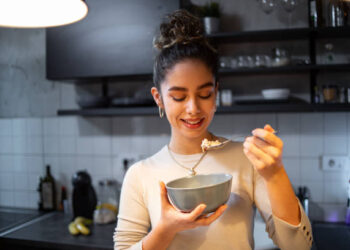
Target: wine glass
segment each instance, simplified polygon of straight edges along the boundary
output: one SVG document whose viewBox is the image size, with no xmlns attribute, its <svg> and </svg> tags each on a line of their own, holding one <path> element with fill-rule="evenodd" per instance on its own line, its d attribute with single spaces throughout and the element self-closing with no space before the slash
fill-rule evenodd
<svg viewBox="0 0 350 250">
<path fill-rule="evenodd" d="M 283 8 L 288 14 L 288 27 L 292 26 L 291 25 L 291 21 L 292 13 L 295 9 L 298 4 L 298 0 L 280 0 L 281 2 L 281 4 Z"/>
<path fill-rule="evenodd" d="M 274 9 L 276 4 L 275 1 L 276 0 L 259 0 L 259 4 L 261 8 L 266 14 L 270 14 Z"/>
</svg>

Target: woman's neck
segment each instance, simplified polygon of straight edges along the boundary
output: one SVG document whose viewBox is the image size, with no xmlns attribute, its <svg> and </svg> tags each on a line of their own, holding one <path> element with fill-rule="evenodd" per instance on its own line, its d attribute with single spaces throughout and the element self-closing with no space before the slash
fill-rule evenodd
<svg viewBox="0 0 350 250">
<path fill-rule="evenodd" d="M 206 138 L 210 140 L 213 140 L 213 136 L 211 133 L 207 131 L 207 132 L 204 136 L 195 138 L 191 138 L 185 137 L 181 135 L 177 135 L 176 133 L 172 133 L 172 135 L 169 144 L 169 148 L 174 152 L 180 154 L 193 154 L 200 153 L 202 152 L 201 145 L 203 139 Z"/>
</svg>

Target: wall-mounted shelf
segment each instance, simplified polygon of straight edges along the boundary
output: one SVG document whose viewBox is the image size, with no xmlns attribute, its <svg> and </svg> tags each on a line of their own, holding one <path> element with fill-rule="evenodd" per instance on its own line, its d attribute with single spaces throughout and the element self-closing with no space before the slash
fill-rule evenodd
<svg viewBox="0 0 350 250">
<path fill-rule="evenodd" d="M 263 104 L 255 105 L 243 104 L 235 105 L 228 107 L 218 107 L 216 114 L 220 115 L 221 114 L 246 113 L 275 113 L 298 112 L 343 112 L 350 111 L 350 104 L 309 104 L 276 103 L 272 104 Z M 155 107 L 125 107 L 121 108 L 105 108 L 93 109 L 71 110 L 58 110 L 58 115 L 65 116 L 79 115 L 80 116 L 125 116 L 153 116 L 158 115 L 158 109 Z"/>
<path fill-rule="evenodd" d="M 269 41 L 307 40 L 309 44 L 309 56 L 311 64 L 307 65 L 292 65 L 280 67 L 221 69 L 219 71 L 219 76 L 255 75 L 264 74 L 309 74 L 310 78 L 310 90 L 311 100 L 313 100 L 313 91 L 316 84 L 316 75 L 320 72 L 327 72 L 350 71 L 350 64 L 344 64 L 316 65 L 316 39 L 329 38 L 350 38 L 350 27 L 326 27 L 322 28 L 305 28 L 274 30 L 250 31 L 242 31 L 236 32 L 220 33 L 207 36 L 214 44 L 218 45 L 222 43 L 258 42 Z M 229 107 L 219 107 L 217 114 L 263 112 L 337 112 L 350 111 L 350 104 L 300 104 L 286 103 L 278 104 L 258 104 L 250 105 L 246 104 L 236 105 Z M 156 107 L 125 107 L 121 108 L 90 109 L 74 110 L 58 110 L 58 115 L 102 116 L 140 116 L 157 115 L 158 111 Z M 110 79 L 102 79 L 102 85 L 104 96 L 108 96 L 108 83 Z M 147 79 L 151 79 L 152 74 L 144 74 L 135 78 L 135 80 Z M 118 78 L 124 79 L 122 76 Z"/>
<path fill-rule="evenodd" d="M 254 74 L 287 74 L 304 73 L 308 73 L 311 71 L 324 71 L 324 70 L 332 72 L 350 70 L 350 64 L 320 64 L 318 65 L 301 65 L 274 67 L 249 68 L 226 69 L 220 69 L 219 74 L 223 76 L 237 75 Z"/>
<path fill-rule="evenodd" d="M 219 33 L 206 36 L 215 43 L 225 43 L 258 42 L 277 41 L 300 40 L 306 40 L 310 38 L 343 38 L 350 37 L 350 27 L 345 26 L 343 27 L 334 27 L 312 28 L 305 28 L 283 29 L 268 30 L 252 31 L 241 31 L 235 32 Z"/>
</svg>

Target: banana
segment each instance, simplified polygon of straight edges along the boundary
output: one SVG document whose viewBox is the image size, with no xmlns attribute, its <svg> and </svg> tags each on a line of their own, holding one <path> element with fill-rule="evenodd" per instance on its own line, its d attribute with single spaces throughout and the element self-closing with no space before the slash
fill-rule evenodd
<svg viewBox="0 0 350 250">
<path fill-rule="evenodd" d="M 82 223 L 86 225 L 88 225 L 92 224 L 92 220 L 81 216 L 79 216 L 75 218 L 74 222 L 77 223 Z"/>
<path fill-rule="evenodd" d="M 83 223 L 79 222 L 74 224 L 76 225 L 76 226 L 80 233 L 81 233 L 85 235 L 91 234 L 90 233 L 90 231 L 88 227 L 86 227 Z"/>
<path fill-rule="evenodd" d="M 79 234 L 79 231 L 75 223 L 73 222 L 71 222 L 68 227 L 68 229 L 70 233 L 70 234 L 75 235 Z"/>
<path fill-rule="evenodd" d="M 96 209 L 103 209 L 101 208 L 106 209 L 108 209 L 112 211 L 116 214 L 118 213 L 117 207 L 115 205 L 108 203 L 103 203 L 98 205 L 97 205 Z"/>
</svg>

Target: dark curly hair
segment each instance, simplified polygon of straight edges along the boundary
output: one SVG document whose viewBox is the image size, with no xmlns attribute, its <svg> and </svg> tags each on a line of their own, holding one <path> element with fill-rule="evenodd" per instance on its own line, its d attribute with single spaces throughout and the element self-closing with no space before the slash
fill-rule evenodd
<svg viewBox="0 0 350 250">
<path fill-rule="evenodd" d="M 178 62 L 188 59 L 197 59 L 203 62 L 211 71 L 215 79 L 215 83 L 217 80 L 218 56 L 216 50 L 212 47 L 204 36 L 204 28 L 201 20 L 187 11 L 185 10 L 178 10 L 166 17 L 169 19 L 160 25 L 160 34 L 154 41 L 154 47 L 159 49 L 159 53 L 156 55 L 154 63 L 153 78 L 154 83 L 158 90 L 160 90 L 160 84 L 164 81 L 167 71 L 171 69 Z"/>
</svg>

